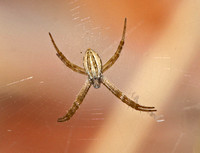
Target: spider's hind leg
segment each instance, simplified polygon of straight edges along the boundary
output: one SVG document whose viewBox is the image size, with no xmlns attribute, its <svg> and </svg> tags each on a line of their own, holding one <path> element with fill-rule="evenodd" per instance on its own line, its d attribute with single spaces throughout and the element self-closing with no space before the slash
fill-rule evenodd
<svg viewBox="0 0 200 153">
<path fill-rule="evenodd" d="M 124 22 L 124 26 L 123 31 L 122 38 L 118 46 L 117 50 L 113 56 L 103 65 L 103 70 L 102 71 L 104 72 L 112 66 L 116 61 L 120 55 L 122 49 L 124 44 L 125 35 L 126 31 L 126 25 L 127 19 L 125 18 Z"/>
<path fill-rule="evenodd" d="M 58 48 L 50 32 L 49 31 L 49 35 L 53 44 L 55 49 L 56 49 L 57 53 L 57 55 L 64 64 L 68 67 L 74 71 L 79 73 L 87 75 L 85 74 L 87 74 L 84 69 L 70 62 L 63 54 Z"/>
</svg>

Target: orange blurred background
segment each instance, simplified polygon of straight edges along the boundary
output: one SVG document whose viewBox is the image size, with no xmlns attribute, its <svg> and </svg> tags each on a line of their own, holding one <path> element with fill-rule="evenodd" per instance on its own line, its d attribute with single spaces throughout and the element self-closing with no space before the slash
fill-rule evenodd
<svg viewBox="0 0 200 153">
<path fill-rule="evenodd" d="M 200 54 L 199 50 L 200 26 L 200 1 L 174 0 L 153 1 L 143 0 L 96 1 L 88 0 L 33 1 L 18 0 L 10 2 L 5 0 L 0 3 L 0 81 L 0 153 L 20 153 L 24 152 L 43 153 L 144 153 L 187 153 L 200 153 L 200 127 L 199 123 L 200 117 L 199 91 L 200 87 Z M 103 86 L 98 90 L 91 87 L 80 108 L 70 121 L 62 123 L 57 123 L 57 118 L 63 116 L 70 107 L 87 77 L 76 73 L 65 66 L 58 58 L 48 35 L 51 32 L 59 48 L 69 60 L 82 67 L 82 59 L 87 48 L 91 48 L 98 52 L 104 64 L 115 52 L 121 37 L 125 17 L 127 17 L 127 30 L 124 48 L 118 61 L 104 75 L 129 97 L 146 106 L 155 106 L 158 111 L 154 114 L 139 112 L 128 107 L 119 100 Z"/>
</svg>

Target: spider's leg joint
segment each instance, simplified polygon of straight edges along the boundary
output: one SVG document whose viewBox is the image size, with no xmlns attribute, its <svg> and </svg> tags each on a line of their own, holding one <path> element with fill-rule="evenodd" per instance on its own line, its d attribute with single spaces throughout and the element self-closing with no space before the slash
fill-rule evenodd
<svg viewBox="0 0 200 153">
<path fill-rule="evenodd" d="M 81 105 L 77 102 L 74 102 L 74 104 L 78 109 L 80 106 Z"/>
<path fill-rule="evenodd" d="M 120 98 L 122 101 L 125 100 L 125 95 L 122 93 L 120 97 Z"/>
</svg>

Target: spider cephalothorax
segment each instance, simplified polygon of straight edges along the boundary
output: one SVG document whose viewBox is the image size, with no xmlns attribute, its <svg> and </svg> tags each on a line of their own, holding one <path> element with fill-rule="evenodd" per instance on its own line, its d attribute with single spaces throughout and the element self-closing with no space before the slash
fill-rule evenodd
<svg viewBox="0 0 200 153">
<path fill-rule="evenodd" d="M 117 49 L 117 50 L 113 56 L 103 65 L 102 64 L 101 58 L 99 56 L 95 51 L 91 49 L 87 49 L 85 55 L 83 59 L 83 64 L 84 68 L 78 66 L 70 62 L 60 51 L 55 43 L 51 34 L 50 32 L 49 34 L 52 42 L 57 52 L 57 55 L 66 66 L 70 68 L 74 71 L 85 75 L 88 75 L 88 78 L 79 93 L 74 102 L 72 106 L 68 111 L 66 115 L 61 118 L 58 119 L 58 122 L 63 122 L 68 120 L 74 115 L 76 111 L 79 107 L 87 93 L 91 85 L 95 86 L 93 87 L 95 88 L 99 88 L 101 83 L 107 87 L 111 92 L 123 102 L 129 106 L 137 110 L 142 111 L 151 112 L 156 111 L 153 107 L 143 106 L 138 104 L 132 100 L 130 99 L 125 95 L 111 83 L 105 78 L 102 74 L 107 70 L 115 63 L 119 56 L 123 47 L 124 43 L 126 28 L 126 18 L 125 18 L 123 31 L 122 38 Z"/>
</svg>

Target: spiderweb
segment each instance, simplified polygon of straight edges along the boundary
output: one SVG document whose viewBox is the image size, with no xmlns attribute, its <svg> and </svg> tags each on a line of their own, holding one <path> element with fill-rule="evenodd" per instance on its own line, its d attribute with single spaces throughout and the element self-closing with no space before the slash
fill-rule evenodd
<svg viewBox="0 0 200 153">
<path fill-rule="evenodd" d="M 0 73 L 0 153 L 15 153 L 28 152 L 41 153 L 45 152 L 52 153 L 108 153 L 112 152 L 139 153 L 158 153 L 163 152 L 178 153 L 199 152 L 199 99 L 200 78 L 199 47 L 198 43 L 199 37 L 199 1 L 150 1 L 113 1 L 72 0 L 64 1 L 28 1 L 21 0 L 13 2 L 5 1 L 0 2 L 0 39 L 1 43 L 0 50 L 1 56 Z M 135 111 L 124 104 L 103 86 L 97 90 L 91 87 L 80 108 L 69 122 L 61 123 L 56 122 L 58 117 L 63 116 L 70 107 L 87 77 L 72 71 L 68 68 L 57 58 L 47 32 L 51 32 L 58 47 L 69 60 L 82 67 L 82 60 L 86 49 L 91 48 L 98 52 L 104 64 L 115 52 L 121 37 L 124 17 L 128 18 L 125 45 L 117 62 L 104 75 L 126 95 L 138 103 L 147 106 L 155 106 L 158 111 L 154 113 L 146 113 Z"/>
</svg>

